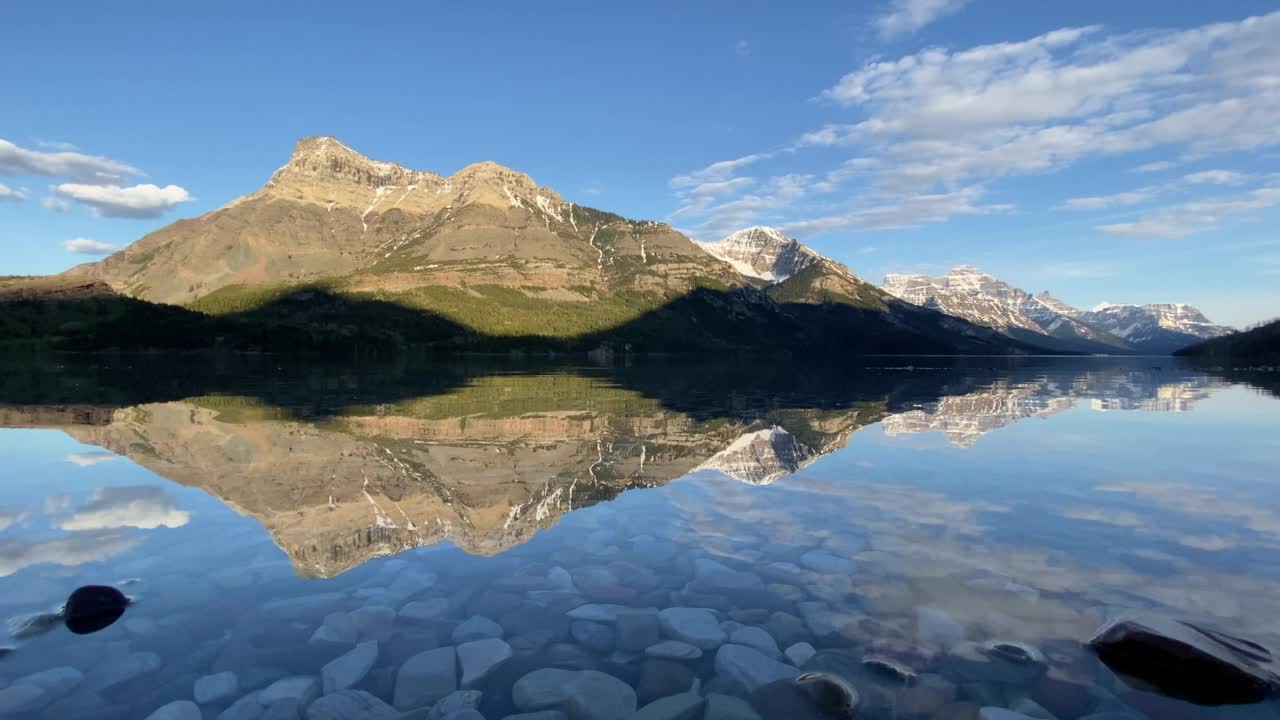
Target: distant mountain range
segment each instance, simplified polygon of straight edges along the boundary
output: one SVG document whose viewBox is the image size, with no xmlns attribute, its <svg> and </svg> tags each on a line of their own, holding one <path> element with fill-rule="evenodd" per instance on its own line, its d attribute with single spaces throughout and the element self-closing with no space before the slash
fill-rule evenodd
<svg viewBox="0 0 1280 720">
<path fill-rule="evenodd" d="M 971 266 L 960 266 L 940 278 L 921 275 L 891 274 L 886 276 L 883 289 L 901 299 L 995 329 L 1007 336 L 1050 349 L 1072 352 L 1101 353 L 1124 352 L 1166 354 L 1201 341 L 1235 332 L 1231 328 L 1211 323 L 1198 309 L 1186 304 L 1102 305 L 1092 311 L 1081 311 L 1044 292 L 1034 295 L 1002 281 Z"/>
<path fill-rule="evenodd" d="M 1039 349 L 970 322 L 900 301 L 841 266 L 768 229 L 752 229 L 728 243 L 701 246 L 664 223 L 633 220 L 573 203 L 519 172 L 485 161 L 446 176 L 367 158 L 329 136 L 299 140 L 290 159 L 258 190 L 202 216 L 172 223 L 98 262 L 78 266 L 57 278 L 0 280 L 0 340 L 49 341 L 82 350 L 122 346 L 331 349 L 366 344 L 484 350 L 530 349 L 647 352 L 738 348 L 781 352 L 880 353 L 1027 353 Z"/>
<path fill-rule="evenodd" d="M 957 268 L 943 278 L 891 274 L 881 288 L 771 227 L 749 227 L 717 242 L 697 243 L 662 222 L 632 220 L 568 201 L 523 173 L 487 161 L 446 176 L 367 158 L 330 136 L 300 139 L 288 161 L 258 190 L 200 217 L 174 222 L 98 262 L 83 264 L 55 278 L 0 279 L 0 341 L 47 342 L 77 349 L 116 347 L 229 347 L 239 349 L 331 349 L 359 345 L 426 346 L 479 350 L 538 349 L 642 352 L 723 349 L 847 353 L 1166 353 L 1229 332 L 1187 305 L 1110 306 L 1084 313 L 1046 294 L 1033 295 L 970 267 Z"/>
</svg>

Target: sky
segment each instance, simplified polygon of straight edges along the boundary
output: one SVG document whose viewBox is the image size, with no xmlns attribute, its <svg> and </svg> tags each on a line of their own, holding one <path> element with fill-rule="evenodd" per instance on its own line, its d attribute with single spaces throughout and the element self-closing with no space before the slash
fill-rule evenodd
<svg viewBox="0 0 1280 720">
<path fill-rule="evenodd" d="M 1015 0 L 877 0 L 865 2 L 430 3 L 226 2 L 204 4 L 6 2 L 0 28 L 0 274 L 49 274 L 97 258 L 179 218 L 198 216 L 261 187 L 302 136 L 330 134 L 368 156 L 445 174 L 486 159 L 520 170 L 574 202 L 671 224 L 699 240 L 715 240 L 750 224 L 774 225 L 878 284 L 888 272 L 941 274 L 954 265 L 972 264 L 1031 292 L 1047 290 L 1070 304 L 1189 302 L 1222 323 L 1240 326 L 1280 316 L 1280 38 L 1280 2 L 1182 0 L 1028 3 Z"/>
</svg>

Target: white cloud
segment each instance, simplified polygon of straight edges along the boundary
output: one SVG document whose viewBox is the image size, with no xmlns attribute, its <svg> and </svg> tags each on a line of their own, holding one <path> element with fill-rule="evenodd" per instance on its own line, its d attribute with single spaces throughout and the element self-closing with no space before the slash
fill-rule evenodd
<svg viewBox="0 0 1280 720">
<path fill-rule="evenodd" d="M 46 209 L 59 213 L 68 212 L 71 208 L 70 203 L 54 196 L 47 196 L 41 199 L 42 204 Z"/>
<path fill-rule="evenodd" d="M 1070 209 L 1100 209 L 1135 205 L 1148 201 L 1156 196 L 1157 191 L 1153 189 L 1141 189 L 1133 191 L 1116 193 L 1111 195 L 1073 198 L 1064 201 L 1060 206 Z"/>
<path fill-rule="evenodd" d="M 938 19 L 958 12 L 969 0 L 892 0 L 888 12 L 876 18 L 875 23 L 882 37 L 891 38 L 902 34 L 914 32 Z"/>
<path fill-rule="evenodd" d="M 922 194 L 898 198 L 889 203 L 870 206 L 847 213 L 784 223 L 779 229 L 790 235 L 802 236 L 846 228 L 869 230 L 881 230 L 907 228 L 941 221 L 955 215 L 983 214 L 1011 210 L 1009 205 L 995 205 L 981 206 L 974 203 L 982 197 L 984 190 L 979 186 L 970 186 L 953 192 L 937 194 Z"/>
<path fill-rule="evenodd" d="M 22 523 L 27 517 L 26 511 L 0 509 L 0 532 L 16 524 Z"/>
<path fill-rule="evenodd" d="M 93 255 L 106 255 L 113 252 L 118 248 L 111 244 L 87 238 L 80 237 L 61 242 L 66 251 L 73 253 Z M 72 458 L 77 456 L 68 456 L 68 460 L 75 462 Z M 89 455 L 89 453 L 76 455 Z"/>
<path fill-rule="evenodd" d="M 78 149 L 76 145 L 68 142 L 45 140 L 38 140 L 36 143 L 38 147 L 46 149 L 61 151 L 75 151 Z"/>
<path fill-rule="evenodd" d="M 56 493 L 46 497 L 44 504 L 44 509 L 47 514 L 51 514 L 63 511 L 69 508 L 74 501 L 73 497 L 67 493 Z"/>
<path fill-rule="evenodd" d="M 55 193 L 90 207 L 101 217 L 150 218 L 158 217 L 178 204 L 193 199 L 185 189 L 175 185 L 161 187 L 151 184 L 145 184 L 126 187 L 114 185 L 99 185 L 64 183 L 53 188 Z"/>
<path fill-rule="evenodd" d="M 1195 201 L 1166 207 L 1142 216 L 1136 221 L 1101 225 L 1097 229 L 1110 234 L 1143 237 L 1176 238 L 1192 235 L 1214 228 L 1224 220 L 1266 209 L 1280 206 L 1280 186 L 1260 188 L 1232 197 Z"/>
<path fill-rule="evenodd" d="M 69 462 L 81 467 L 87 467 L 102 463 L 121 459 L 121 456 L 105 450 L 96 450 L 69 454 L 64 459 Z M 67 248 L 73 252 L 78 251 Z M 91 243 L 96 241 L 87 240 Z"/>
<path fill-rule="evenodd" d="M 130 549 L 139 541 L 119 531 L 94 531 L 74 534 L 61 538 L 31 541 L 15 540 L 0 542 L 0 577 L 6 577 L 27 567 L 47 563 L 65 566 L 77 566 L 105 559 Z"/>
<path fill-rule="evenodd" d="M 8 200 L 18 202 L 25 201 L 29 196 L 29 191 L 24 188 L 11 188 L 4 184 L 0 184 L 0 201 Z"/>
<path fill-rule="evenodd" d="M 833 169 L 816 173 L 805 192 L 785 205 L 769 205 L 772 224 L 808 230 L 821 227 L 860 228 L 901 227 L 945 220 L 948 208 L 958 215 L 996 211 L 1000 205 L 980 206 L 964 198 L 975 187 L 990 187 L 993 179 L 1055 173 L 1083 161 L 1138 153 L 1167 155 L 1134 168 L 1141 172 L 1158 172 L 1223 153 L 1280 146 L 1280 42 L 1280 13 L 1184 29 L 1110 33 L 1098 26 L 1062 28 L 1028 39 L 962 48 L 931 48 L 895 57 L 884 57 L 852 69 L 819 96 L 838 114 L 778 151 L 747 155 L 672 179 L 684 225 L 723 228 L 733 220 L 758 216 L 762 189 L 745 170 L 765 167 L 777 177 L 795 168 L 778 165 L 804 161 L 804 172 L 813 172 L 810 154 L 828 157 L 848 148 L 849 156 L 832 158 Z M 1114 195 L 1071 199 L 1064 207 L 1120 208 L 1143 203 L 1176 186 L 1167 184 Z M 1171 232 L 1165 216 L 1144 225 L 1123 223 L 1108 232 Z M 916 205 L 928 210 L 913 222 L 898 209 Z M 1204 185 L 1229 176 L 1190 174 Z"/>
<path fill-rule="evenodd" d="M 738 169 L 772 156 L 768 153 L 756 153 L 729 160 L 715 162 L 701 169 L 688 174 L 675 176 L 670 181 L 670 186 L 675 189 L 684 189 L 698 186 L 710 182 L 717 182 L 730 179 L 735 176 Z"/>
<path fill-rule="evenodd" d="M 9 141 L 0 139 L 0 175 L 65 177 L 88 183 L 114 182 L 127 175 L 142 175 L 139 170 L 125 163 L 100 156 L 95 156 L 69 151 L 44 152 L 22 148 Z"/>
<path fill-rule="evenodd" d="M 1198 184 L 1237 185 L 1246 182 L 1248 176 L 1239 172 L 1219 169 L 1198 172 L 1185 175 L 1183 179 L 1189 183 Z"/>
<path fill-rule="evenodd" d="M 185 526 L 190 518 L 190 514 L 179 509 L 174 499 L 161 488 L 153 486 L 103 487 L 94 492 L 88 503 L 57 525 L 62 529 L 70 531 L 97 530 L 128 527 L 151 529 L 162 527 L 175 528 Z"/>
<path fill-rule="evenodd" d="M 813 175 L 797 174 L 788 174 L 769 178 L 750 193 L 728 201 L 712 204 L 709 200 L 698 207 L 696 197 L 694 202 L 678 210 L 677 214 L 687 213 L 694 209 L 705 214 L 706 218 L 696 229 L 695 234 L 699 237 L 717 240 L 741 228 L 758 223 L 762 213 L 781 208 L 797 200 L 809 192 L 814 180 Z"/>
<path fill-rule="evenodd" d="M 876 150 L 885 161 L 880 181 L 883 187 L 922 190 L 945 183 L 1056 170 L 1087 156 L 1119 153 L 1176 145 L 1193 156 L 1279 144 L 1274 128 L 1280 120 L 1280 45 L 1272 41 L 1280 31 L 1279 12 L 1267 16 L 1179 31 L 1104 36 L 1098 27 L 1063 28 L 1024 41 L 990 44 L 957 51 L 934 48 L 898 58 L 870 63 L 848 74 L 821 95 L 839 106 L 861 110 L 866 118 L 854 123 L 832 123 L 802 136 L 797 146 L 855 146 Z"/>
</svg>

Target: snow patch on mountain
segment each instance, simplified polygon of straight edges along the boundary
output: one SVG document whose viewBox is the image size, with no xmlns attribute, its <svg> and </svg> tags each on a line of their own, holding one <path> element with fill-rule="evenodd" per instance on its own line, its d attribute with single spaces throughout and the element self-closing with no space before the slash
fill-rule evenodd
<svg viewBox="0 0 1280 720">
<path fill-rule="evenodd" d="M 713 256 L 728 263 L 743 275 L 775 283 L 785 280 L 806 267 L 824 260 L 823 256 L 777 230 L 766 226 L 755 226 L 736 232 L 717 242 L 697 242 L 699 246 Z"/>
</svg>

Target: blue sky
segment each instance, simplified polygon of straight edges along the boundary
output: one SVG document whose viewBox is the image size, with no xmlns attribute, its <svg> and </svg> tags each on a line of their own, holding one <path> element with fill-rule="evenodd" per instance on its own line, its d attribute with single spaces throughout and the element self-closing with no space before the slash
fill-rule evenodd
<svg viewBox="0 0 1280 720">
<path fill-rule="evenodd" d="M 1070 303 L 1183 301 L 1198 305 L 1217 321 L 1241 325 L 1280 314 L 1280 3 L 1199 1 L 1027 3 L 1010 0 L 880 0 L 875 2 L 535 3 L 216 3 L 203 7 L 132 4 L 7 2 L 0 28 L 0 254 L 0 274 L 54 273 L 180 218 L 201 214 L 260 187 L 303 135 L 330 134 L 369 156 L 446 174 L 485 158 L 522 170 L 569 199 L 639 218 L 662 219 L 704 240 L 750 224 L 776 225 L 877 283 L 886 272 L 942 272 L 955 264 L 974 264 L 1031 291 L 1047 289 Z"/>
</svg>

